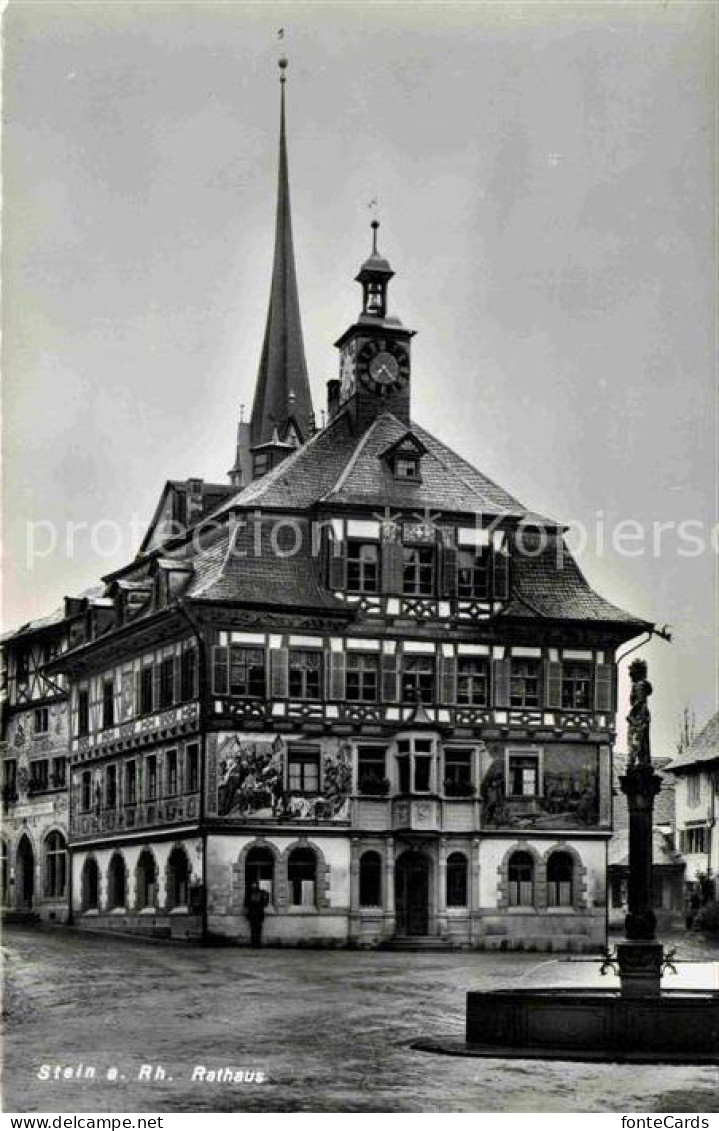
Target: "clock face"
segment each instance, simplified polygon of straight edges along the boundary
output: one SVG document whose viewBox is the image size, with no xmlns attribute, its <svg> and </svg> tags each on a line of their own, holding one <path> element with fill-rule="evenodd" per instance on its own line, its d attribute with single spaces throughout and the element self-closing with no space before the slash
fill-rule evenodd
<svg viewBox="0 0 719 1131">
<path fill-rule="evenodd" d="M 385 395 L 402 391 L 406 387 L 409 376 L 409 355 L 403 344 L 390 340 L 374 339 L 365 343 L 359 352 L 357 360 L 357 372 L 362 384 L 372 392 Z"/>
</svg>

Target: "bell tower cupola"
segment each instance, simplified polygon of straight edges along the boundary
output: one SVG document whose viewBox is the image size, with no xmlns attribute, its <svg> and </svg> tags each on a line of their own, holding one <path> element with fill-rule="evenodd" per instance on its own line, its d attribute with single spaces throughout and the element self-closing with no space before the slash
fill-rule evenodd
<svg viewBox="0 0 719 1131">
<path fill-rule="evenodd" d="M 377 247 L 377 234 L 379 227 L 379 221 L 373 220 L 371 224 L 373 245 L 371 255 L 362 265 L 356 279 L 362 286 L 363 298 L 363 304 L 362 317 L 368 317 L 385 318 L 387 311 L 387 292 L 389 281 L 395 275 L 388 261 L 379 254 Z"/>
</svg>

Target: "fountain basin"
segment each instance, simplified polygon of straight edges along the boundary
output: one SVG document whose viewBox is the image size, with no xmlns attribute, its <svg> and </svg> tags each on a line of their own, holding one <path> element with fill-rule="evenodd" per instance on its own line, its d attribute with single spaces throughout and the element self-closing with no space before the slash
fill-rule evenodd
<svg viewBox="0 0 719 1131">
<path fill-rule="evenodd" d="M 719 1064 L 719 992 L 708 990 L 664 990 L 659 996 L 626 998 L 617 990 L 566 988 L 531 988 L 467 993 L 466 1053 L 478 1055 L 503 1055 L 510 1049 L 517 1055 L 544 1056 L 549 1051 L 567 1058 L 629 1059 L 674 1060 Z"/>
</svg>

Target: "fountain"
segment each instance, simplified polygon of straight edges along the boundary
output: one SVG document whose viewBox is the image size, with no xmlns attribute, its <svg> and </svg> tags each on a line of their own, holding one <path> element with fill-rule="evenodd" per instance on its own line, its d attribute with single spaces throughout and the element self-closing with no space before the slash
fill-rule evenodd
<svg viewBox="0 0 719 1131">
<path fill-rule="evenodd" d="M 667 954 L 655 935 L 656 921 L 652 908 L 652 834 L 654 801 L 662 782 L 651 765 L 648 698 L 652 691 L 644 661 L 636 659 L 628 669 L 632 683 L 628 724 L 629 763 L 619 785 L 627 798 L 629 815 L 629 879 L 625 939 L 604 956 L 599 973 L 616 972 L 620 987 L 609 989 L 575 987 L 512 989 L 467 993 L 466 1041 L 419 1041 L 414 1046 L 429 1051 L 472 1056 L 678 1063 L 719 1063 L 719 989 L 662 988 L 661 981 L 667 968 L 676 973 L 672 952 Z"/>
</svg>

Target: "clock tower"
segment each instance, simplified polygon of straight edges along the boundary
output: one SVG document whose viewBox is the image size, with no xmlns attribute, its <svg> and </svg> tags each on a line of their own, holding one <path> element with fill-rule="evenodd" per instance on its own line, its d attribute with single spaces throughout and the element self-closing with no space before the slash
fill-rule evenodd
<svg viewBox="0 0 719 1131">
<path fill-rule="evenodd" d="M 408 425 L 410 418 L 410 345 L 415 332 L 404 327 L 399 319 L 388 315 L 387 292 L 389 283 L 394 274 L 388 261 L 380 255 L 377 246 L 378 221 L 373 220 L 372 254 L 362 265 L 355 280 L 361 284 L 363 297 L 362 311 L 355 323 L 349 327 L 335 343 L 340 352 L 339 408 L 348 405 L 358 427 L 362 431 L 382 412 L 390 412 Z"/>
</svg>

